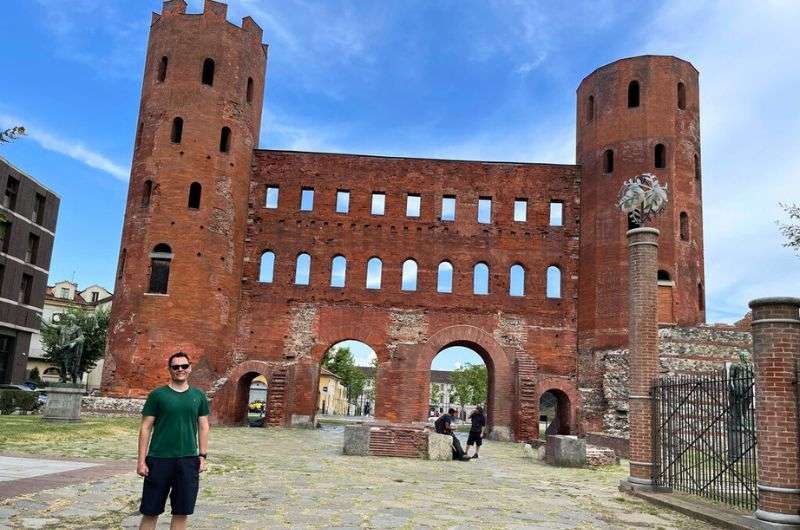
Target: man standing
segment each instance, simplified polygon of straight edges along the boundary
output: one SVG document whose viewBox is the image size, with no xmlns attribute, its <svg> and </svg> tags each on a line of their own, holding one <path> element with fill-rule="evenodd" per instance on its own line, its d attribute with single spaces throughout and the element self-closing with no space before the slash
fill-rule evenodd
<svg viewBox="0 0 800 530">
<path fill-rule="evenodd" d="M 486 418 L 482 406 L 478 405 L 476 408 L 470 415 L 471 426 L 467 442 L 467 447 L 466 452 L 468 455 L 472 445 L 475 445 L 475 452 L 472 458 L 478 458 L 479 450 L 482 444 L 482 441 L 486 424 Z"/>
<path fill-rule="evenodd" d="M 172 514 L 171 529 L 185 529 L 187 522 L 187 516 L 193 513 L 199 486 L 199 472 L 205 471 L 206 465 L 209 427 L 208 418 L 209 410 L 207 398 L 201 390 L 189 386 L 188 382 L 191 366 L 188 356 L 181 351 L 170 356 L 167 364 L 170 377 L 169 383 L 152 391 L 148 396 L 142 411 L 142 421 L 139 434 L 137 474 L 144 477 L 143 491 L 140 511 L 143 515 L 139 529 L 155 529 L 158 517 L 164 511 L 166 500 L 169 494 Z"/>
</svg>

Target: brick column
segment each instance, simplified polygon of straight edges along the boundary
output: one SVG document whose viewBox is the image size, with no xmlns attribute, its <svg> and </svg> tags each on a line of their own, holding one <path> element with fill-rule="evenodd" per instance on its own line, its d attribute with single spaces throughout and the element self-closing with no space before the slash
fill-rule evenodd
<svg viewBox="0 0 800 530">
<path fill-rule="evenodd" d="M 658 241 L 659 231 L 653 228 L 643 227 L 627 231 L 629 254 L 629 384 L 630 466 L 628 484 L 638 486 L 652 486 L 653 464 L 651 385 L 658 372 L 657 296 Z"/>
<path fill-rule="evenodd" d="M 788 525 L 800 525 L 800 455 L 798 451 L 800 440 L 798 409 L 800 397 L 797 378 L 800 359 L 800 298 L 762 298 L 750 302 L 752 313 L 753 356 L 755 365 L 756 410 L 758 445 L 758 509 L 754 516 L 763 521 Z"/>
</svg>

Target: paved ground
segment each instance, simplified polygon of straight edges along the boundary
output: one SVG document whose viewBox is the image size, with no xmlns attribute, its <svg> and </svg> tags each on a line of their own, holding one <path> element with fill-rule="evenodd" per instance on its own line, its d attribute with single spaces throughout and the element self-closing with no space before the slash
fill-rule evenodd
<svg viewBox="0 0 800 530">
<path fill-rule="evenodd" d="M 524 459 L 518 444 L 486 442 L 480 459 L 467 462 L 434 462 L 389 458 L 348 457 L 341 455 L 341 428 L 318 431 L 270 429 L 216 429 L 212 430 L 209 471 L 203 476 L 197 512 L 190 523 L 193 528 L 325 528 L 478 528 L 711 528 L 687 517 L 620 494 L 615 485 L 626 475 L 623 466 L 599 470 L 573 470 L 554 468 Z M 138 524 L 137 510 L 141 484 L 131 461 L 130 472 L 7 499 L 0 502 L 0 528 L 132 528 Z M 103 454 L 115 458 L 134 454 L 136 442 L 132 424 L 105 438 L 95 438 L 82 445 L 73 441 L 50 449 L 64 456 L 98 456 Z M 19 444 L 0 443 L 0 452 L 20 452 Z M 47 443 L 42 442 L 36 450 L 40 454 Z"/>
<path fill-rule="evenodd" d="M 0 482 L 31 478 L 49 474 L 60 473 L 91 467 L 98 465 L 94 463 L 79 462 L 58 460 L 46 460 L 30 458 L 0 456 Z"/>
</svg>

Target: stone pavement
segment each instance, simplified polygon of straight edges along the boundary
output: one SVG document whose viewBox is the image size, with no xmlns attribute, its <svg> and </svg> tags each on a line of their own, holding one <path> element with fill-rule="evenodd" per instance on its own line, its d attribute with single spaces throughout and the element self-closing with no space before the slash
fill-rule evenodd
<svg viewBox="0 0 800 530">
<path fill-rule="evenodd" d="M 622 466 L 596 470 L 554 468 L 523 458 L 520 444 L 485 442 L 480 459 L 467 462 L 438 462 L 392 458 L 342 456 L 342 429 L 305 430 L 237 428 L 216 428 L 212 430 L 209 471 L 202 477 L 197 511 L 190 521 L 192 528 L 525 528 L 537 529 L 588 528 L 673 528 L 702 529 L 711 527 L 687 517 L 617 492 L 617 483 L 627 474 Z M 130 472 L 0 500 L 0 528 L 135 528 L 139 519 L 137 512 L 141 483 L 130 461 Z M 135 450 L 135 433 L 129 441 L 108 446 L 110 456 Z M 162 518 L 159 527 L 168 528 L 169 516 Z"/>
<path fill-rule="evenodd" d="M 0 456 L 0 482 L 6 481 L 10 481 L 69 471 L 91 467 L 98 465 L 94 463 L 66 461 L 60 460 L 49 460 L 19 457 Z"/>
</svg>

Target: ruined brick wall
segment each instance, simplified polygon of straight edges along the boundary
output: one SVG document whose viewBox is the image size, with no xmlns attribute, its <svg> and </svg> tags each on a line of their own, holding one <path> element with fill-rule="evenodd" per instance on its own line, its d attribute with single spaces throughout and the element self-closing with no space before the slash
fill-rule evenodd
<svg viewBox="0 0 800 530">
<path fill-rule="evenodd" d="M 314 411 L 318 365 L 331 345 L 350 338 L 370 345 L 379 356 L 377 416 L 396 421 L 414 421 L 426 417 L 430 361 L 442 347 L 459 342 L 475 347 L 485 358 L 491 374 L 490 393 L 495 424 L 510 428 L 514 411 L 514 363 L 517 355 L 534 356 L 539 372 L 576 379 L 575 363 L 578 228 L 577 167 L 555 165 L 469 162 L 272 151 L 256 151 L 256 169 L 250 189 L 250 208 L 236 359 L 282 360 L 297 366 L 292 414 L 311 415 Z M 490 268 L 489 295 L 473 295 L 473 267 L 483 261 Z M 418 263 L 417 288 L 413 293 L 401 291 L 401 268 L 407 258 Z M 525 296 L 509 296 L 509 268 L 519 262 L 525 269 Z M 451 262 L 454 268 L 452 293 L 437 293 L 437 269 L 442 260 Z M 294 285 L 296 257 L 303 252 L 311 255 L 310 285 Z M 553 264 L 561 269 L 561 298 L 546 298 L 546 269 Z M 382 260 L 381 289 L 366 289 L 367 260 L 377 256 Z M 345 287 L 330 287 L 332 259 L 339 254 L 347 259 Z M 261 254 L 268 250 L 276 254 L 272 283 L 258 282 Z M 492 223 L 477 223 L 478 197 L 492 197 Z M 564 202 L 564 226 L 549 227 L 550 201 Z M 456 197 L 455 221 L 440 221 L 442 196 Z M 421 210 L 419 218 L 406 217 L 406 195 L 420 194 Z M 349 213 L 335 213 L 336 190 L 350 190 Z M 514 199 L 528 199 L 527 222 L 513 222 Z M 314 188 L 314 211 L 299 211 L 301 189 Z M 371 214 L 371 193 L 385 193 L 385 215 Z M 278 208 L 265 208 L 266 187 L 279 187 Z M 460 329 L 432 350 L 428 347 L 437 333 L 456 326 Z"/>
<path fill-rule="evenodd" d="M 751 333 L 730 327 L 714 326 L 662 328 L 659 332 L 660 375 L 672 375 L 715 371 L 724 366 L 726 362 L 739 362 L 743 359 L 749 359 L 752 347 Z M 580 387 L 583 406 L 582 412 L 585 418 L 591 418 L 595 430 L 618 436 L 627 436 L 628 426 L 628 349 L 623 349 L 596 350 L 595 358 L 603 374 L 602 382 L 596 387 Z"/>
<path fill-rule="evenodd" d="M 258 144 L 266 58 L 261 29 L 248 17 L 239 27 L 225 20 L 227 5 L 208 0 L 202 14 L 186 14 L 185 0 L 166 1 L 162 14 L 153 14 L 147 51 L 135 147 L 121 243 L 119 266 L 102 387 L 106 395 L 139 396 L 167 380 L 166 359 L 173 351 L 185 350 L 195 362 L 193 381 L 206 389 L 230 367 L 242 270 L 250 167 L 254 149 Z M 167 294 L 148 293 L 152 254 L 157 245 L 167 245 L 172 254 Z M 188 207 L 191 183 L 202 185 L 198 208 Z M 204 83 L 201 76 L 206 58 L 215 62 L 212 84 Z M 222 127 L 230 128 L 230 145 L 226 153 L 221 148 Z M 184 120 L 179 141 L 173 134 L 175 117 Z M 248 79 L 254 82 L 248 91 Z"/>
<path fill-rule="evenodd" d="M 700 161 L 699 102 L 698 72 L 689 62 L 670 56 L 642 56 L 619 60 L 597 69 L 583 80 L 577 91 L 577 131 L 576 160 L 582 167 L 579 331 L 581 355 L 591 355 L 591 349 L 625 346 L 627 339 L 627 252 L 625 244 L 627 220 L 615 205 L 623 181 L 645 172 L 654 174 L 669 187 L 669 201 L 663 214 L 649 225 L 660 230 L 658 264 L 673 283 L 673 312 L 677 325 L 688 326 L 705 322 L 704 275 Z M 633 80 L 639 83 L 638 106 L 628 107 L 629 85 Z M 664 167 L 656 167 L 655 150 L 658 144 L 664 146 Z M 605 167 L 605 151 L 613 151 L 613 168 Z M 683 84 L 683 108 L 679 107 L 678 85 Z M 681 214 L 686 214 L 686 230 L 681 230 Z"/>
</svg>

